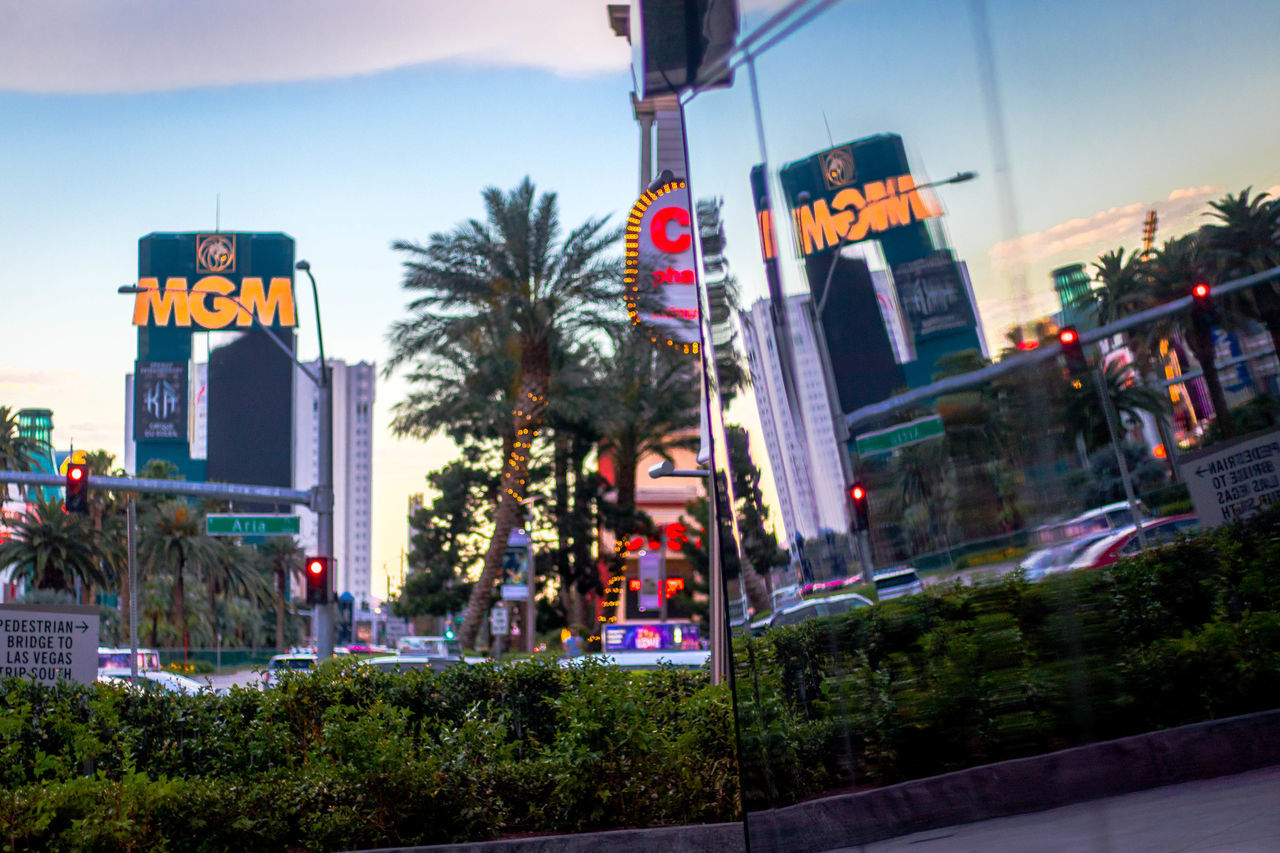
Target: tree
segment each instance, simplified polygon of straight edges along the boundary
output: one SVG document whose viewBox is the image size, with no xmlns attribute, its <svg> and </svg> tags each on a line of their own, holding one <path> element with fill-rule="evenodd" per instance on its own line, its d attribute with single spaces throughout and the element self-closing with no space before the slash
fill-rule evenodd
<svg viewBox="0 0 1280 853">
<path fill-rule="evenodd" d="M 472 645 L 491 602 L 510 532 L 522 516 L 521 502 L 527 493 L 528 467 L 533 441 L 544 422 L 551 379 L 551 356 L 554 345 L 600 327 L 621 301 L 620 264 L 608 255 L 621 236 L 604 218 L 591 218 L 562 238 L 555 193 L 538 194 L 528 178 L 507 194 L 492 186 L 483 192 L 486 221 L 469 220 L 448 233 L 433 234 L 425 244 L 397 241 L 392 248 L 407 255 L 403 286 L 416 296 L 408 306 L 410 317 L 394 324 L 390 337 L 394 352 L 387 368 L 433 360 L 443 345 L 474 353 L 476 364 L 498 355 L 518 365 L 513 408 L 503 419 L 508 421 L 515 445 L 505 454 L 492 535 L 486 553 L 483 571 L 468 604 L 460 638 L 464 646 Z"/>
<path fill-rule="evenodd" d="M 77 579 L 84 585 L 106 583 L 108 579 L 102 568 L 103 556 L 101 536 L 92 527 L 87 517 L 64 512 L 60 501 L 38 499 L 34 505 L 34 512 L 24 513 L 17 519 L 9 522 L 10 539 L 0 544 L 0 566 L 13 565 L 16 579 L 24 580 L 35 589 L 74 591 Z"/>
<path fill-rule="evenodd" d="M 1104 368 L 1104 384 L 1122 426 L 1128 421 L 1137 420 L 1141 414 L 1148 414 L 1159 420 L 1167 418 L 1169 406 L 1167 395 L 1151 387 L 1137 384 L 1132 367 L 1114 359 Z M 1082 382 L 1079 388 L 1069 386 L 1064 400 L 1063 421 L 1066 427 L 1068 439 L 1074 441 L 1079 436 L 1088 452 L 1111 444 L 1111 435 L 1093 382 Z"/>
<path fill-rule="evenodd" d="M 188 569 L 199 570 L 217 559 L 217 542 L 203 533 L 200 513 L 183 499 L 164 501 L 148 512 L 144 521 L 139 524 L 139 558 L 148 565 L 152 573 L 168 574 L 172 579 L 172 607 L 178 642 L 183 644 L 188 636 L 186 608 L 186 574 Z"/>
<path fill-rule="evenodd" d="M 47 453 L 47 447 L 37 439 L 19 434 L 18 414 L 6 406 L 0 406 L 0 470 L 27 472 L 35 470 L 36 464 L 42 454 Z"/>
<path fill-rule="evenodd" d="M 292 536 L 277 536 L 268 538 L 261 548 L 262 555 L 270 569 L 274 580 L 275 638 L 275 647 L 282 650 L 287 647 L 285 632 L 287 591 L 291 580 L 296 576 L 300 576 L 303 568 L 304 555 L 302 549 Z"/>
<path fill-rule="evenodd" d="M 1242 277 L 1280 265 L 1280 201 L 1271 198 L 1264 192 L 1251 196 L 1251 188 L 1246 188 L 1238 194 L 1228 194 L 1221 199 L 1210 203 L 1212 211 L 1209 215 L 1216 220 L 1204 228 L 1210 248 L 1221 255 L 1224 272 L 1230 278 Z M 1280 282 L 1275 279 L 1248 290 L 1249 298 L 1270 334 L 1275 352 L 1280 353 Z"/>
</svg>

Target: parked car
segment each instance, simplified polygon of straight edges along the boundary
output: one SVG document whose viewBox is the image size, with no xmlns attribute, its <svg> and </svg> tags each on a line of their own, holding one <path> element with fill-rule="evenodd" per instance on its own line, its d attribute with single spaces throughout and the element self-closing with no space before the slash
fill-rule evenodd
<svg viewBox="0 0 1280 853">
<path fill-rule="evenodd" d="M 315 668 L 317 660 L 317 655 L 312 653 L 288 653 L 274 656 L 270 659 L 267 669 L 263 674 L 264 686 L 269 686 L 273 680 L 278 677 L 280 673 L 287 671 L 307 671 Z"/>
<path fill-rule="evenodd" d="M 1130 525 L 1091 544 L 1070 565 L 1070 569 L 1097 569 L 1112 564 L 1121 557 L 1137 554 L 1141 549 L 1136 526 Z M 1200 526 L 1198 518 L 1193 514 L 1183 514 L 1143 523 L 1142 528 L 1147 547 L 1156 547 L 1172 543 L 1181 536 L 1196 532 Z"/>
<path fill-rule="evenodd" d="M 142 687 L 150 687 L 166 692 L 193 695 L 211 689 L 207 684 L 202 684 L 196 680 L 180 674 L 159 670 L 139 671 L 137 684 Z M 108 673 L 100 673 L 97 680 L 102 683 L 134 684 L 129 671 Z"/>
<path fill-rule="evenodd" d="M 771 627 L 795 625 L 808 619 L 845 613 L 856 608 L 872 606 L 873 602 L 861 595 L 854 593 L 847 593 L 825 597 L 810 599 L 786 607 L 774 613 L 769 623 Z"/>
<path fill-rule="evenodd" d="M 386 672 L 415 669 L 430 669 L 434 671 L 443 671 L 460 663 L 460 658 L 454 657 L 440 657 L 421 655 L 383 655 L 366 658 L 359 661 L 363 665 L 372 666 Z"/>
<path fill-rule="evenodd" d="M 130 672 L 130 648 L 98 647 L 98 672 Z M 157 650 L 148 648 L 138 648 L 137 653 L 137 665 L 139 670 L 157 670 L 161 669 L 159 654 Z"/>
<path fill-rule="evenodd" d="M 923 590 L 923 584 L 918 574 L 914 568 L 907 566 L 899 566 L 873 575 L 872 581 L 876 589 L 878 600 L 882 602 L 906 595 L 917 594 Z"/>
</svg>

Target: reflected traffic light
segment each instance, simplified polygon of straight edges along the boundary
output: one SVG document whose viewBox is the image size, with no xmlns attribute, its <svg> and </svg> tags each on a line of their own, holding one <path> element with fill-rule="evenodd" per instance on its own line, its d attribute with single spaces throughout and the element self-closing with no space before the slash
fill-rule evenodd
<svg viewBox="0 0 1280 853">
<path fill-rule="evenodd" d="M 64 508 L 67 513 L 87 515 L 89 511 L 88 506 L 89 472 L 88 465 L 81 463 L 70 463 L 67 467 L 65 477 L 65 491 Z"/>
</svg>

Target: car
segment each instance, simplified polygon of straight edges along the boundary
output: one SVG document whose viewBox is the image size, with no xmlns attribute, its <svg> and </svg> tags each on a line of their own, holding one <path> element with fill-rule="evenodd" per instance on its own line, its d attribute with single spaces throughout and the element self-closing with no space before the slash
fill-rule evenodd
<svg viewBox="0 0 1280 853">
<path fill-rule="evenodd" d="M 770 627 L 794 625 L 812 618 L 841 614 L 857 608 L 872 606 L 873 602 L 861 595 L 854 593 L 848 593 L 810 599 L 785 607 L 774 613 L 769 622 Z"/>
<path fill-rule="evenodd" d="M 907 595 L 916 594 L 923 590 L 923 584 L 916 570 L 908 566 L 900 566 L 872 575 L 872 581 L 876 591 L 878 600 L 882 602 Z"/>
<path fill-rule="evenodd" d="M 1136 526 L 1131 525 L 1098 540 L 1082 551 L 1070 565 L 1071 569 L 1098 569 L 1114 563 L 1121 557 L 1137 554 L 1141 549 Z M 1143 534 L 1147 547 L 1156 547 L 1173 543 L 1177 538 L 1199 531 L 1200 525 L 1198 517 L 1193 514 L 1184 514 L 1157 519 L 1143 524 Z"/>
<path fill-rule="evenodd" d="M 1134 523 L 1133 509 L 1127 501 L 1120 501 L 1091 509 L 1068 519 L 1040 526 L 1031 533 L 1031 546 L 1041 549 L 1063 544 L 1091 534 L 1118 530 Z M 1149 511 L 1139 501 L 1138 510 L 1144 522 L 1151 518 Z"/>
<path fill-rule="evenodd" d="M 1115 531 L 1108 529 L 1103 531 L 1097 531 L 1075 538 L 1063 543 L 1045 548 L 1028 555 L 1019 565 L 1028 581 L 1038 580 L 1050 574 L 1068 570 L 1075 559 L 1088 547 L 1099 540 L 1114 535 Z"/>
<path fill-rule="evenodd" d="M 289 671 L 308 671 L 315 668 L 317 660 L 317 655 L 313 653 L 288 653 L 273 656 L 270 660 L 266 670 L 263 674 L 264 685 L 270 685 L 273 679 L 277 678 L 281 673 Z"/>
<path fill-rule="evenodd" d="M 461 652 L 460 642 L 454 638 L 442 636 L 403 636 L 398 639 L 396 645 L 396 654 L 404 655 L 461 658 Z"/>
<path fill-rule="evenodd" d="M 180 674 L 159 670 L 143 670 L 138 672 L 138 685 L 142 687 L 153 687 L 167 693 L 178 693 L 192 695 L 211 689 L 208 684 L 202 684 L 194 679 Z M 110 674 L 100 673 L 97 680 L 102 683 L 130 685 L 135 683 L 128 672 L 111 672 Z"/>
<path fill-rule="evenodd" d="M 130 660 L 130 649 L 126 647 L 122 648 L 112 647 L 98 647 L 98 670 L 102 673 L 123 671 L 127 673 L 131 671 Z M 147 648 L 137 648 L 137 665 L 139 670 L 159 670 L 161 666 L 158 650 Z"/>
<path fill-rule="evenodd" d="M 621 651 L 587 654 L 572 658 L 561 658 L 559 664 L 564 667 L 583 666 L 588 659 L 629 671 L 655 670 L 664 667 L 673 667 L 683 669 L 701 669 L 709 662 L 710 650 L 629 651 Z"/>
<path fill-rule="evenodd" d="M 372 666 L 386 672 L 414 669 L 430 669 L 434 671 L 443 671 L 460 663 L 460 658 L 454 657 L 441 657 L 422 655 L 383 655 L 366 658 L 361 660 L 361 665 Z"/>
</svg>

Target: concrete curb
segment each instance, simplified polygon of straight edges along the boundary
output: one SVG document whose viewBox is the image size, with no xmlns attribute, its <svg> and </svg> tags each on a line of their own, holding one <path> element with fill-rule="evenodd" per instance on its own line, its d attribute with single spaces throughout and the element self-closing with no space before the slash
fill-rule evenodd
<svg viewBox="0 0 1280 853">
<path fill-rule="evenodd" d="M 805 853 L 874 842 L 925 830 L 1031 812 L 1189 781 L 1228 775 L 1280 764 L 1280 711 L 1268 711 L 1138 735 L 1026 758 L 1001 762 L 854 794 L 837 795 L 769 811 L 753 812 L 749 817 L 753 853 Z"/>
<path fill-rule="evenodd" d="M 1026 758 L 992 764 L 854 794 L 836 795 L 749 815 L 753 853 L 813 853 L 872 842 L 936 828 L 1031 812 L 1189 781 L 1230 775 L 1280 764 L 1280 709 L 1157 731 Z M 737 853 L 744 850 L 743 826 L 738 822 L 532 837 L 429 846 L 383 848 L 362 853 L 594 853 L 603 849 L 615 853 Z"/>
</svg>

